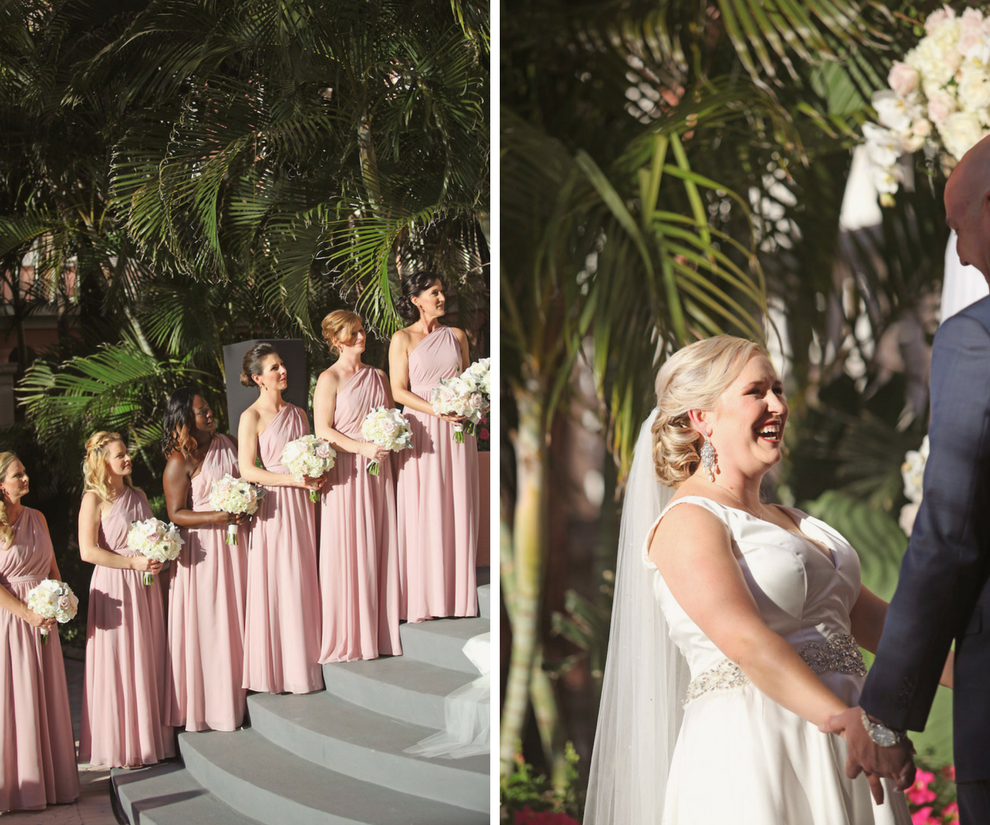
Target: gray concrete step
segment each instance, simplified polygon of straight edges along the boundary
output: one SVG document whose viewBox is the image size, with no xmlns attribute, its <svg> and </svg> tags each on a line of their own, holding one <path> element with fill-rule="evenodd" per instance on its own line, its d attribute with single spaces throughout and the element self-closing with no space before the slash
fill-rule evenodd
<svg viewBox="0 0 990 825">
<path fill-rule="evenodd" d="M 334 771 L 401 792 L 457 805 L 467 809 L 487 812 L 489 808 L 489 757 L 483 756 L 455 759 L 424 758 L 403 752 L 436 731 L 372 712 L 324 692 L 314 694 L 277 696 L 260 694 L 249 697 L 248 704 L 252 729 L 274 744 L 300 757 Z"/>
<path fill-rule="evenodd" d="M 444 728 L 444 699 L 451 692 L 473 681 L 479 674 L 472 674 L 437 667 L 405 656 L 397 657 L 382 657 L 376 660 L 326 664 L 322 666 L 327 693 L 374 712 L 385 714 L 413 724 L 438 730 Z"/>
<path fill-rule="evenodd" d="M 166 762 L 138 770 L 114 769 L 111 774 L 112 792 L 116 792 L 122 811 L 131 823 L 143 825 L 259 825 L 256 821 L 226 805 L 195 781 L 180 762 Z"/>
<path fill-rule="evenodd" d="M 490 620 L 491 616 L 491 588 L 490 584 L 479 586 L 478 591 L 479 607 L 481 616 Z"/>
<path fill-rule="evenodd" d="M 417 797 L 328 770 L 276 746 L 252 729 L 243 729 L 232 733 L 184 733 L 179 736 L 180 751 L 187 769 L 194 779 L 226 805 L 266 825 L 438 825 L 488 825 L 489 814 Z"/>
<path fill-rule="evenodd" d="M 483 617 L 471 618 L 444 619 L 415 623 L 408 623 L 400 625 L 400 635 L 404 656 L 448 669 L 460 671 L 471 674 L 476 678 L 480 673 L 463 652 L 463 646 L 470 638 L 490 631 L 490 620 Z"/>
</svg>

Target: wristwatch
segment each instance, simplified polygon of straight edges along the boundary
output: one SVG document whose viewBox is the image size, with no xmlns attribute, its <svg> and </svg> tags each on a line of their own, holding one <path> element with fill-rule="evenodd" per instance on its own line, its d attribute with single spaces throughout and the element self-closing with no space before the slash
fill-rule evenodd
<svg viewBox="0 0 990 825">
<path fill-rule="evenodd" d="M 907 735 L 905 731 L 899 731 L 890 729 L 878 721 L 871 719 L 865 710 L 861 709 L 862 721 L 865 730 L 872 741 L 876 744 L 882 747 L 892 747 L 901 743 L 907 739 Z"/>
</svg>

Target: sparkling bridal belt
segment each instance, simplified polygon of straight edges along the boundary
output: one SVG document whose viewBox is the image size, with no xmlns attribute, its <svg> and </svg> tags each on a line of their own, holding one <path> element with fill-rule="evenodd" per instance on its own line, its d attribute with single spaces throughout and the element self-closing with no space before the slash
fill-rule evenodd
<svg viewBox="0 0 990 825">
<path fill-rule="evenodd" d="M 797 652 L 813 672 L 820 674 L 827 672 L 837 672 L 865 676 L 867 671 L 861 652 L 855 640 L 850 634 L 835 634 L 822 642 L 809 642 L 798 648 Z M 683 704 L 685 705 L 707 693 L 718 690 L 728 690 L 750 684 L 750 680 L 735 663 L 726 658 L 713 667 L 701 673 L 689 683 Z"/>
</svg>

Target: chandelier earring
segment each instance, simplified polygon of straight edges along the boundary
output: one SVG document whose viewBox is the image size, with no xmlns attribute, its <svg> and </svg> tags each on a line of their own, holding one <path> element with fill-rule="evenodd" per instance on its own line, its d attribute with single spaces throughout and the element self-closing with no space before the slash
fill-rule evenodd
<svg viewBox="0 0 990 825">
<path fill-rule="evenodd" d="M 705 470 L 708 474 L 711 482 L 715 483 L 715 471 L 718 465 L 717 458 L 717 454 L 708 434 L 704 433 L 704 441 L 700 453 L 701 462 Z"/>
</svg>

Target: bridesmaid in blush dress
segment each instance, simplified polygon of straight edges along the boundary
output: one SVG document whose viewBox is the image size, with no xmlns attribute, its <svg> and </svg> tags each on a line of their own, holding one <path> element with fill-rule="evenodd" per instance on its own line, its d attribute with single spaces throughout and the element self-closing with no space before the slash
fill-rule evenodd
<svg viewBox="0 0 990 825">
<path fill-rule="evenodd" d="M 314 508 L 307 491 L 320 489 L 323 478 L 305 478 L 298 482 L 280 462 L 284 445 L 310 432 L 304 411 L 282 399 L 282 392 L 287 386 L 287 370 L 272 344 L 260 343 L 249 349 L 244 358 L 240 382 L 259 388 L 259 399 L 241 414 L 238 431 L 239 470 L 244 479 L 265 486 L 268 491 L 259 508 L 249 536 L 243 687 L 259 692 L 304 694 L 323 688 L 322 672 L 318 663 L 320 648 L 320 609 Z M 263 469 L 255 465 L 260 456 Z"/>
<path fill-rule="evenodd" d="M 428 399 L 441 378 L 458 376 L 469 364 L 468 343 L 463 330 L 440 325 L 439 319 L 445 314 L 444 283 L 432 272 L 419 272 L 403 280 L 398 312 L 412 324 L 392 335 L 389 354 L 392 393 L 395 401 L 402 404 L 412 430 L 413 449 L 397 453 L 397 515 L 399 526 L 400 591 L 401 617 L 413 623 L 440 616 L 477 616 L 476 568 L 479 498 L 477 445 L 475 437 L 466 436 L 462 445 L 454 442 L 454 426 L 464 420 L 459 416 L 436 416 Z"/>
<path fill-rule="evenodd" d="M 87 441 L 84 468 L 85 491 L 79 514 L 79 543 L 81 559 L 95 565 L 90 587 L 85 670 L 79 752 L 80 761 L 117 767 L 133 767 L 152 764 L 174 755 L 173 729 L 164 722 L 166 711 L 166 646 L 161 589 L 157 582 L 144 586 L 142 573 L 159 574 L 163 565 L 127 548 L 127 534 L 132 522 L 153 517 L 144 493 L 131 485 L 131 459 L 118 433 L 98 432 Z"/>
<path fill-rule="evenodd" d="M 361 318 L 353 312 L 338 309 L 325 317 L 322 324 L 323 336 L 330 348 L 339 354 L 338 360 L 319 377 L 314 396 L 315 434 L 331 443 L 338 455 L 323 491 L 320 546 L 320 571 L 323 606 L 323 630 L 320 663 L 342 662 L 400 654 L 399 621 L 398 564 L 394 487 L 389 450 L 364 440 L 360 430 L 367 413 L 378 407 L 394 407 L 385 373 L 361 362 L 367 336 Z M 381 463 L 377 477 L 365 471 L 372 460 Z"/>
<path fill-rule="evenodd" d="M 49 804 L 73 802 L 79 795 L 79 782 L 75 759 L 75 746 L 61 649 L 55 619 L 44 619 L 24 604 L 28 593 L 44 579 L 61 580 L 44 515 L 21 504 L 21 498 L 29 492 L 29 481 L 25 468 L 12 451 L 0 454 L 0 636 L 5 654 L 0 667 L 0 811 L 42 809 Z M 40 629 L 49 631 L 47 644 L 42 644 Z"/>
<path fill-rule="evenodd" d="M 242 686 L 244 608 L 247 571 L 247 530 L 239 530 L 238 544 L 226 544 L 227 526 L 246 524 L 249 516 L 212 510 L 208 500 L 213 482 L 227 474 L 239 476 L 236 443 L 218 432 L 210 405 L 193 388 L 185 387 L 173 392 L 167 403 L 163 424 L 163 451 L 168 459 L 162 480 L 170 520 L 181 528 L 185 543 L 175 563 L 169 590 L 168 636 L 169 674 L 167 702 L 169 724 L 191 731 L 214 730 L 233 731 L 242 724 L 246 707 L 246 691 Z"/>
</svg>

